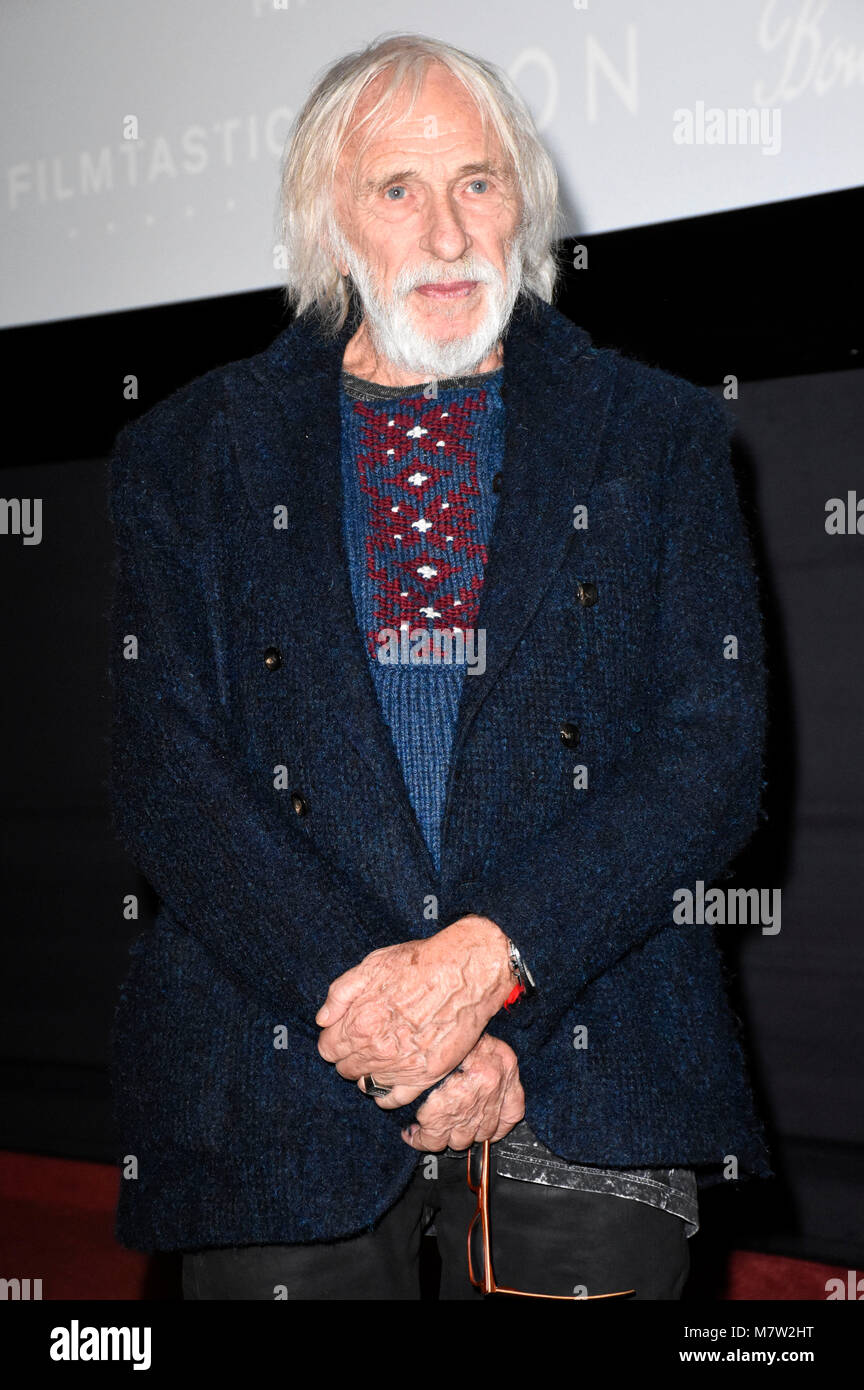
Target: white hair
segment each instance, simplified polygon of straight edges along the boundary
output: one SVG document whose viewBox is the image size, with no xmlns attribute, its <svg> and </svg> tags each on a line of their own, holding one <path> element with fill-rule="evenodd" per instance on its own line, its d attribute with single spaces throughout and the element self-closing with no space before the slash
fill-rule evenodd
<svg viewBox="0 0 864 1390">
<path fill-rule="evenodd" d="M 328 333 L 339 332 L 351 307 L 351 289 L 335 265 L 332 240 L 333 190 L 338 161 L 352 130 L 352 118 L 362 93 L 382 73 L 390 76 L 379 97 L 358 125 L 368 127 L 358 156 L 388 118 L 395 101 L 412 78 L 407 114 L 412 112 L 427 69 L 434 63 L 442 66 L 461 82 L 479 109 L 485 134 L 491 124 L 512 166 L 522 202 L 519 240 L 522 251 L 521 286 L 551 303 L 558 273 L 556 243 L 563 233 L 557 174 L 550 156 L 541 143 L 529 111 L 508 77 L 498 67 L 435 39 L 415 34 L 383 35 L 364 48 L 339 59 L 322 74 L 291 127 L 282 162 L 280 192 L 280 240 L 286 256 L 285 299 L 298 315 L 312 310 Z"/>
</svg>

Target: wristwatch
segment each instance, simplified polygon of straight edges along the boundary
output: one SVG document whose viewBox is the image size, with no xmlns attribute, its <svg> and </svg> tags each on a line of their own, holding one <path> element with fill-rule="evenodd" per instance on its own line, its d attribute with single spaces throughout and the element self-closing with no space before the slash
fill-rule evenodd
<svg viewBox="0 0 864 1390">
<path fill-rule="evenodd" d="M 534 979 L 518 948 L 512 940 L 507 939 L 511 972 L 516 982 L 513 989 L 508 997 L 504 1002 L 504 1008 L 508 1009 L 522 999 L 530 998 L 534 993 L 536 988 Z"/>
</svg>

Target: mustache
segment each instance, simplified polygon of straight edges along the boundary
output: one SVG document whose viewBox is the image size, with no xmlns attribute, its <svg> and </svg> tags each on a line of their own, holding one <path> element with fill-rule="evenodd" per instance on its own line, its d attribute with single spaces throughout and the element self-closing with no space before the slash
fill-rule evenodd
<svg viewBox="0 0 864 1390">
<path fill-rule="evenodd" d="M 482 283 L 493 283 L 499 278 L 497 273 L 491 266 L 482 264 L 442 268 L 438 267 L 425 269 L 412 267 L 404 268 L 397 276 L 393 286 L 393 293 L 397 295 L 405 295 L 421 284 L 444 284 L 466 280 L 476 281 Z"/>
</svg>

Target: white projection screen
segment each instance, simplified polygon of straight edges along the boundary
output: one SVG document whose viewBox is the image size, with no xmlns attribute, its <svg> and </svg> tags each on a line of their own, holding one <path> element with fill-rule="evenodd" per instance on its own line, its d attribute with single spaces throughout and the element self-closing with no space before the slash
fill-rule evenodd
<svg viewBox="0 0 864 1390">
<path fill-rule="evenodd" d="M 864 183 L 864 0 L 537 0 L 469 5 L 460 0 L 234 0 L 2 0 L 0 41 L 4 116 L 0 130 L 4 176 L 0 326 L 15 326 L 264 288 L 280 283 L 275 252 L 279 161 L 289 124 L 316 75 L 331 61 L 384 33 L 409 30 L 446 40 L 497 63 L 509 73 L 529 104 L 560 171 L 570 234 L 585 235 L 840 189 Z"/>
</svg>

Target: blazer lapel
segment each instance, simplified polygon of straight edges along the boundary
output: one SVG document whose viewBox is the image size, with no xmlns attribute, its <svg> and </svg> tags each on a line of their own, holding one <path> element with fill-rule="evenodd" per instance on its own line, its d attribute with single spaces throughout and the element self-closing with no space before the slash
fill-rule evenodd
<svg viewBox="0 0 864 1390">
<path fill-rule="evenodd" d="M 598 463 L 598 453 L 616 372 L 610 354 L 596 355 L 589 334 L 547 305 L 541 303 L 533 315 L 523 307 L 514 316 L 505 342 L 503 389 L 506 418 L 502 492 L 489 546 L 476 626 L 486 633 L 486 668 L 483 674 L 465 677 L 450 765 L 454 768 L 463 742 L 485 696 L 499 678 L 574 539 L 572 508 L 579 502 L 587 503 Z"/>
</svg>

